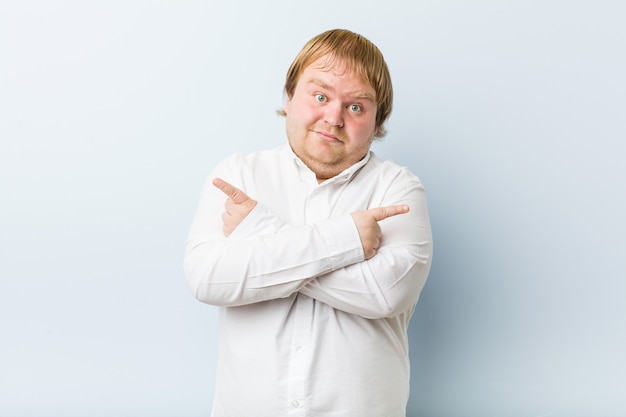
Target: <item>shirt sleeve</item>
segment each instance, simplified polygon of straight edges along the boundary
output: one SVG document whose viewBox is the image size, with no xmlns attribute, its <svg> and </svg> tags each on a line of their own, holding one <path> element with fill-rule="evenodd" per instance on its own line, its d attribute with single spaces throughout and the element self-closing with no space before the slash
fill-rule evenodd
<svg viewBox="0 0 626 417">
<path fill-rule="evenodd" d="M 391 317 L 414 308 L 429 273 L 432 256 L 432 235 L 424 189 L 419 181 L 408 181 L 410 183 L 391 189 L 384 205 L 406 204 L 411 208 L 408 213 L 387 218 L 379 223 L 382 230 L 382 242 L 377 254 L 370 259 L 332 271 L 308 282 L 300 291 L 304 294 L 340 310 L 367 318 Z"/>
<path fill-rule="evenodd" d="M 208 304 L 223 306 L 239 306 L 288 296 L 302 289 L 305 284 L 316 277 L 363 260 L 363 251 L 351 217 L 347 215 L 309 225 L 293 226 L 286 223 L 260 203 L 248 215 L 229 237 L 223 236 L 221 216 L 226 196 L 212 185 L 211 181 L 216 175 L 228 180 L 228 171 L 219 166 L 206 181 L 187 240 L 184 261 L 184 269 L 187 283 L 197 299 Z"/>
</svg>

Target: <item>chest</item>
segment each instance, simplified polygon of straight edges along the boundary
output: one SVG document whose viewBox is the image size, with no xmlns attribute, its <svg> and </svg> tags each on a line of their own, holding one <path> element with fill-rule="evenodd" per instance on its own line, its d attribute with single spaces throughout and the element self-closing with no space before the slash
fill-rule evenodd
<svg viewBox="0 0 626 417">
<path fill-rule="evenodd" d="M 273 212 L 279 215 L 282 219 L 291 224 L 308 224 L 321 220 L 327 219 L 378 206 L 382 203 L 383 197 L 374 184 L 363 185 L 360 181 L 351 181 L 339 183 L 333 183 L 318 185 L 312 185 L 290 179 L 283 179 L 272 184 L 266 183 L 255 183 L 256 198 Z"/>
</svg>

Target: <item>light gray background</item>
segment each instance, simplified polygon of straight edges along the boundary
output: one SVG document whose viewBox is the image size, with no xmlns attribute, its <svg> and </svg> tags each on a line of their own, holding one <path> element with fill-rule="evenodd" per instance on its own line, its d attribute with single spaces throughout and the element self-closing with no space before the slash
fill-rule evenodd
<svg viewBox="0 0 626 417">
<path fill-rule="evenodd" d="M 282 104 L 282 83 L 288 65 L 306 40 L 324 30 L 342 26 L 364 34 L 379 46 L 389 62 L 397 96 L 387 138 L 373 147 L 376 153 L 410 167 L 427 186 L 435 240 L 435 257 L 431 274 L 411 325 L 412 387 L 409 417 L 614 417 L 626 415 L 626 223 L 625 219 L 626 3 L 617 0 L 563 1 L 482 0 L 265 2 L 1 0 L 0 15 L 0 416 L 114 417 L 207 416 L 211 401 L 215 363 L 216 309 L 193 300 L 182 277 L 183 245 L 201 187 L 214 163 L 233 152 L 269 148 L 284 142 L 283 120 L 274 113 Z"/>
</svg>

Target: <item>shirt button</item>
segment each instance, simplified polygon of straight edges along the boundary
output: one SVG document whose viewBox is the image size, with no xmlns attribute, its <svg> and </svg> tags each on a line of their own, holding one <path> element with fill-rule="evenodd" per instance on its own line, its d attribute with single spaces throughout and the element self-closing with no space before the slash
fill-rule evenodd
<svg viewBox="0 0 626 417">
<path fill-rule="evenodd" d="M 295 408 L 299 408 L 301 407 L 301 403 L 297 400 L 293 400 L 291 403 L 292 407 Z"/>
<path fill-rule="evenodd" d="M 295 347 L 297 348 L 295 349 L 297 353 L 299 353 L 303 352 L 304 349 L 303 346 L 299 346 L 301 345 Z"/>
</svg>

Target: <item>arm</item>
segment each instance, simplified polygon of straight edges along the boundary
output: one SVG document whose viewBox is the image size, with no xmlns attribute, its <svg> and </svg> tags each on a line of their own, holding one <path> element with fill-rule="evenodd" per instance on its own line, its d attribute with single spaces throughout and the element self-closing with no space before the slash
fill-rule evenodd
<svg viewBox="0 0 626 417">
<path fill-rule="evenodd" d="M 380 246 L 376 254 L 368 259 L 325 274 L 309 282 L 299 291 L 309 296 L 340 310 L 370 318 L 390 317 L 413 308 L 425 283 L 430 268 L 432 255 L 432 237 L 424 190 L 420 182 L 411 181 L 408 186 L 395 191 L 391 189 L 388 202 L 395 204 L 405 204 L 411 208 L 408 213 L 381 221 L 382 238 Z"/>
<path fill-rule="evenodd" d="M 230 306 L 242 305 L 288 296 L 300 290 L 309 281 L 315 277 L 363 260 L 363 252 L 366 258 L 374 256 L 380 244 L 381 232 L 378 222 L 388 217 L 404 213 L 409 209 L 405 206 L 393 206 L 373 209 L 311 224 L 297 227 L 285 224 L 241 190 L 218 178 L 211 183 L 226 196 L 220 229 L 224 236 L 216 235 L 217 224 L 212 219 L 221 217 L 211 207 L 216 189 L 205 190 L 188 240 L 185 267 L 188 282 L 196 297 L 201 301 L 212 304 Z"/>
<path fill-rule="evenodd" d="M 363 255 L 358 236 L 354 232 L 354 224 L 349 215 L 308 225 L 295 227 L 287 224 L 271 213 L 260 203 L 252 201 L 240 190 L 224 187 L 225 182 L 217 181 L 216 185 L 206 184 L 187 240 L 184 264 L 185 273 L 188 284 L 197 299 L 206 303 L 223 306 L 236 306 L 290 296 L 314 277 L 362 260 Z"/>
</svg>

